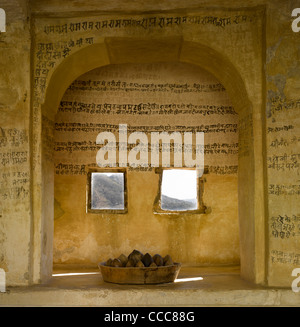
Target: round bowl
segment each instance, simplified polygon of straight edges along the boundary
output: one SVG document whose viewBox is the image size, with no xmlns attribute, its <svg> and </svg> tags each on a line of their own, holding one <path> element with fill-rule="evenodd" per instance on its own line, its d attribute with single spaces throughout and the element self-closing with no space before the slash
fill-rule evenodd
<svg viewBox="0 0 300 327">
<path fill-rule="evenodd" d="M 121 284 L 152 284 L 169 283 L 174 282 L 178 275 L 181 267 L 181 263 L 175 263 L 169 266 L 147 267 L 116 267 L 106 266 L 104 262 L 98 264 L 98 266 L 101 271 L 103 279 L 105 282 Z"/>
</svg>

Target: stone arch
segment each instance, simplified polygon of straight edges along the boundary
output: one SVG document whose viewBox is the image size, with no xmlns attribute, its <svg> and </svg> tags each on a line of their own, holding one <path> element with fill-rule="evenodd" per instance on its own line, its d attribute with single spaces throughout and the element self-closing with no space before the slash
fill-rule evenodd
<svg viewBox="0 0 300 327">
<path fill-rule="evenodd" d="M 264 236 L 264 199 L 256 194 L 263 194 L 263 181 L 256 182 L 255 176 L 263 176 L 263 166 L 258 170 L 253 160 L 261 160 L 262 153 L 258 151 L 255 153 L 254 141 L 256 133 L 258 139 L 261 127 L 252 125 L 252 108 L 242 76 L 230 60 L 212 48 L 199 43 L 185 41 L 180 37 L 169 37 L 156 39 L 116 38 L 106 38 L 102 42 L 85 47 L 66 58 L 53 72 L 47 85 L 44 101 L 41 107 L 41 114 L 52 121 L 60 101 L 67 87 L 79 76 L 86 72 L 95 68 L 110 64 L 164 62 L 183 62 L 197 65 L 213 74 L 225 87 L 231 99 L 235 109 L 239 114 L 239 120 L 244 124 L 239 137 L 241 142 L 246 145 L 245 153 L 239 157 L 239 170 L 238 179 L 240 239 L 241 263 L 241 274 L 243 278 L 261 284 L 266 276 L 260 271 L 264 271 L 264 239 L 258 239 L 256 233 L 257 229 Z M 37 227 L 33 230 L 35 243 L 33 251 L 33 261 L 34 265 L 32 282 L 46 281 L 51 275 L 52 267 L 52 244 L 53 232 L 47 221 L 53 220 L 53 171 L 49 172 L 49 166 L 45 165 L 42 152 L 40 165 L 41 169 L 40 179 L 33 185 L 40 185 L 41 198 L 39 204 L 34 206 L 34 214 Z M 42 134 L 42 130 L 33 132 Z M 39 191 L 34 189 L 34 194 Z"/>
<path fill-rule="evenodd" d="M 72 82 L 79 76 L 92 69 L 109 64 L 110 62 L 107 51 L 107 48 L 104 43 L 97 43 L 84 48 L 71 55 L 64 60 L 62 64 L 59 65 L 53 73 L 49 82 L 45 96 L 44 104 L 42 106 L 42 113 L 51 119 L 55 114 L 58 108 L 59 103 L 65 91 Z"/>
</svg>

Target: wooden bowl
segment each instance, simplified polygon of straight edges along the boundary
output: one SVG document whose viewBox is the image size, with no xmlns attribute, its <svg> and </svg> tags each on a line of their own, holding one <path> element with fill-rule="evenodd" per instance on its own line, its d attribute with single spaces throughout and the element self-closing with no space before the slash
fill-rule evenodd
<svg viewBox="0 0 300 327">
<path fill-rule="evenodd" d="M 116 267 L 106 266 L 104 262 L 98 264 L 98 266 L 101 271 L 103 279 L 105 282 L 121 284 L 152 284 L 169 283 L 174 282 L 178 275 L 181 267 L 181 263 L 175 263 L 169 266 L 147 267 Z"/>
</svg>

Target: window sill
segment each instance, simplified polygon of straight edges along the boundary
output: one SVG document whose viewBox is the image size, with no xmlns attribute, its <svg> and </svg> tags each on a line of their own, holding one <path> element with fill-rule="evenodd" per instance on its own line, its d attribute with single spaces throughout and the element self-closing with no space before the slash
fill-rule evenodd
<svg viewBox="0 0 300 327">
<path fill-rule="evenodd" d="M 206 214 L 211 212 L 210 208 L 204 206 L 199 209 L 193 210 L 176 211 L 164 210 L 163 210 L 159 208 L 155 208 L 153 209 L 153 213 L 157 215 L 178 216 L 187 215 Z"/>
</svg>

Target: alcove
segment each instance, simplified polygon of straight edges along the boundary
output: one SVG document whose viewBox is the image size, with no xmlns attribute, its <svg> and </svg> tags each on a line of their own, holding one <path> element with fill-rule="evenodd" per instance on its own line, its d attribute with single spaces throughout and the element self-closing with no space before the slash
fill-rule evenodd
<svg viewBox="0 0 300 327">
<path fill-rule="evenodd" d="M 248 280 L 258 283 L 264 281 L 264 238 L 258 235 L 264 235 L 264 222 L 263 217 L 264 199 L 260 196 L 263 192 L 263 181 L 259 176 L 263 176 L 262 167 L 254 164 L 254 156 L 259 162 L 261 154 L 258 147 L 254 147 L 254 141 L 260 134 L 261 128 L 259 124 L 253 125 L 252 106 L 247 94 L 243 80 L 233 64 L 226 58 L 211 48 L 198 43 L 184 41 L 180 38 L 172 38 L 144 40 L 120 38 L 108 38 L 102 43 L 98 43 L 79 50 L 62 61 L 53 73 L 46 89 L 46 94 L 41 113 L 43 123 L 40 131 L 34 131 L 37 142 L 44 145 L 40 154 L 41 164 L 36 172 L 33 184 L 35 197 L 33 207 L 35 220 L 34 231 L 35 246 L 33 250 L 33 280 L 45 281 L 51 277 L 53 258 L 54 176 L 53 163 L 49 148 L 44 140 L 53 138 L 55 115 L 65 91 L 74 80 L 90 70 L 108 65 L 127 64 L 149 64 L 163 62 L 187 63 L 203 69 L 214 76 L 225 88 L 233 106 L 239 117 L 239 135 L 238 182 L 238 203 L 241 276 Z M 39 156 L 36 152 L 35 156 Z"/>
<path fill-rule="evenodd" d="M 175 261 L 187 266 L 204 266 L 239 265 L 240 259 L 238 215 L 238 116 L 224 87 L 212 74 L 192 64 L 177 62 L 159 62 L 155 63 L 133 63 L 109 65 L 95 69 L 80 76 L 69 86 L 61 100 L 54 122 L 54 196 L 55 200 L 54 223 L 54 264 L 90 265 L 97 267 L 97 263 L 123 254 L 128 255 L 134 249 L 138 249 L 144 253 L 170 255 Z M 147 166 L 134 168 L 128 159 L 126 192 L 128 199 L 128 208 L 126 212 L 86 210 L 88 199 L 87 187 L 90 183 L 88 171 L 97 172 L 96 154 L 101 147 L 96 142 L 98 134 L 108 132 L 116 135 L 118 152 L 116 165 L 120 164 L 119 156 L 121 151 L 119 125 L 126 124 L 128 137 L 134 132 L 147 134 L 149 143 L 155 133 L 189 133 L 204 132 L 204 158 L 206 170 L 202 178 L 201 202 L 206 206 L 206 210 L 180 212 L 176 214 L 154 211 L 153 204 L 159 190 L 159 177 L 154 168 L 150 148 L 148 155 Z M 170 155 L 171 165 L 174 166 L 173 158 L 177 150 L 172 148 Z M 101 198 L 112 198 L 107 189 Z M 129 159 L 133 146 L 128 143 L 128 155 Z M 114 173 L 113 169 L 106 166 L 106 173 Z M 114 153 L 115 146 L 108 149 Z M 186 167 L 183 159 L 181 167 Z"/>
</svg>

